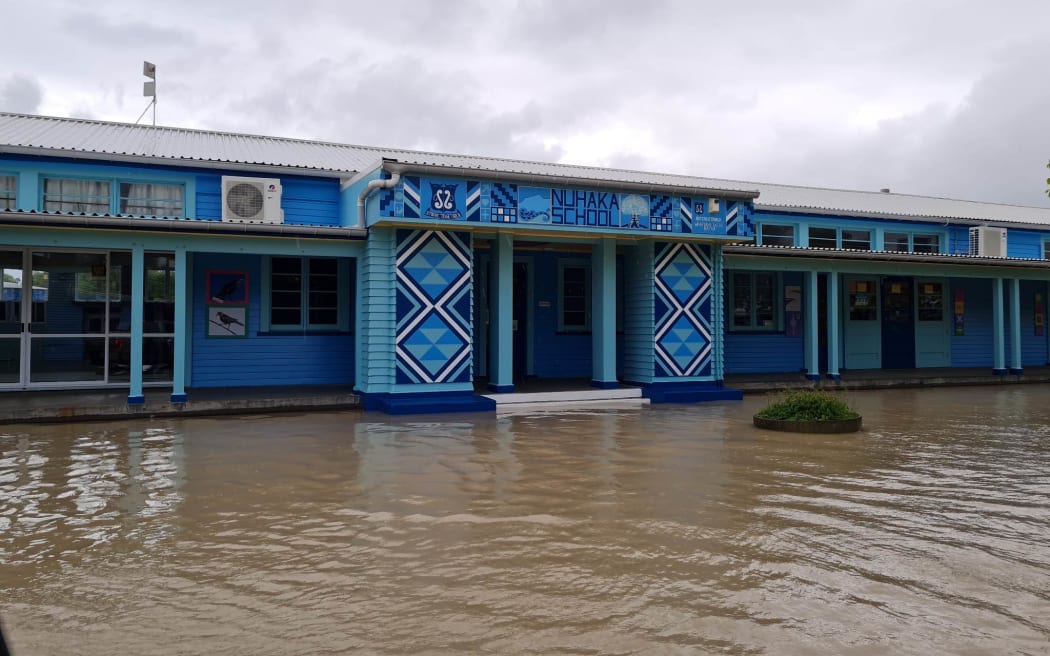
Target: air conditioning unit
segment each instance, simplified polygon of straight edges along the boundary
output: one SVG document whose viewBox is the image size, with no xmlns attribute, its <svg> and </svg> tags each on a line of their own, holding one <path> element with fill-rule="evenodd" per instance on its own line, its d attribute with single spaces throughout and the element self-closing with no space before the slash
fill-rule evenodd
<svg viewBox="0 0 1050 656">
<path fill-rule="evenodd" d="M 969 228 L 969 255 L 987 257 L 1007 257 L 1007 229 L 981 226 Z"/>
<path fill-rule="evenodd" d="M 222 221 L 227 222 L 261 223 L 278 224 L 283 223 L 284 214 L 281 205 L 282 187 L 279 179 L 244 177 L 222 176 Z"/>
</svg>

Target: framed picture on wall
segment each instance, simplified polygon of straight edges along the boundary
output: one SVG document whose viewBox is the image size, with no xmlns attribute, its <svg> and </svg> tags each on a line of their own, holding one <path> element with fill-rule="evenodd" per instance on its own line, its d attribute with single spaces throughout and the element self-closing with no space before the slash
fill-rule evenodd
<svg viewBox="0 0 1050 656">
<path fill-rule="evenodd" d="M 206 305 L 241 306 L 246 306 L 249 302 L 249 279 L 247 271 L 209 270 L 206 277 Z"/>
<path fill-rule="evenodd" d="M 247 307 L 234 307 L 208 306 L 207 311 L 207 338 L 243 338 L 247 336 Z"/>
</svg>

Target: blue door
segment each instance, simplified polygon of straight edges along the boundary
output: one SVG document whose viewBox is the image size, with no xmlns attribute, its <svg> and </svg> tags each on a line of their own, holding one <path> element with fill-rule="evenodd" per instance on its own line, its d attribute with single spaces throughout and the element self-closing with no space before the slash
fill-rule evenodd
<svg viewBox="0 0 1050 656">
<path fill-rule="evenodd" d="M 843 317 L 843 364 L 845 369 L 870 369 L 879 368 L 882 363 L 879 314 L 880 312 L 878 283 L 876 277 L 848 277 L 844 280 L 843 291 L 843 306 L 845 310 Z"/>
<path fill-rule="evenodd" d="M 913 280 L 909 277 L 885 277 L 882 282 L 882 369 L 908 369 L 915 368 L 915 329 L 913 301 Z"/>
<path fill-rule="evenodd" d="M 949 367 L 951 363 L 950 350 L 950 323 L 946 300 L 947 286 L 942 280 L 928 280 L 918 279 L 916 283 L 916 367 Z"/>
</svg>

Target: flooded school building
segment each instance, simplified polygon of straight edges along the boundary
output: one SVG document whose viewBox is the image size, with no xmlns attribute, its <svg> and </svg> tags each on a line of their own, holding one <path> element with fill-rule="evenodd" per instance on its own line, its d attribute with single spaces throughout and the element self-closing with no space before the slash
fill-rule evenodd
<svg viewBox="0 0 1050 656">
<path fill-rule="evenodd" d="M 838 380 L 843 371 L 978 368 L 1007 377 L 1049 363 L 1046 309 L 1050 268 L 1050 209 L 864 191 L 822 189 L 50 117 L 0 113 L 0 260 L 4 274 L 0 315 L 0 392 L 99 389 L 126 391 L 129 406 L 146 404 L 146 390 L 163 389 L 169 403 L 187 403 L 198 389 L 351 385 L 363 408 L 393 413 L 493 410 L 498 395 L 514 393 L 525 381 L 561 381 L 592 389 L 632 389 L 655 403 L 740 398 L 725 382 L 726 375 L 801 372 L 810 380 Z"/>
</svg>

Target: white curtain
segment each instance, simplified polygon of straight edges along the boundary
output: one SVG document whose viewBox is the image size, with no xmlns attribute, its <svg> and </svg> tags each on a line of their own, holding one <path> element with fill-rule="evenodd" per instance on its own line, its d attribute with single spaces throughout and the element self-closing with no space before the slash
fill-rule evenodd
<svg viewBox="0 0 1050 656">
<path fill-rule="evenodd" d="M 16 205 L 16 178 L 13 176 L 0 176 L 0 209 L 13 209 Z"/>
<path fill-rule="evenodd" d="M 92 180 L 62 179 L 45 179 L 44 198 L 44 210 L 49 211 L 95 213 L 102 214 L 111 212 L 110 201 L 110 183 L 106 181 Z"/>
<path fill-rule="evenodd" d="M 139 184 L 121 183 L 120 213 L 124 214 L 158 216 L 183 216 L 183 189 L 182 185 L 158 184 Z"/>
</svg>

